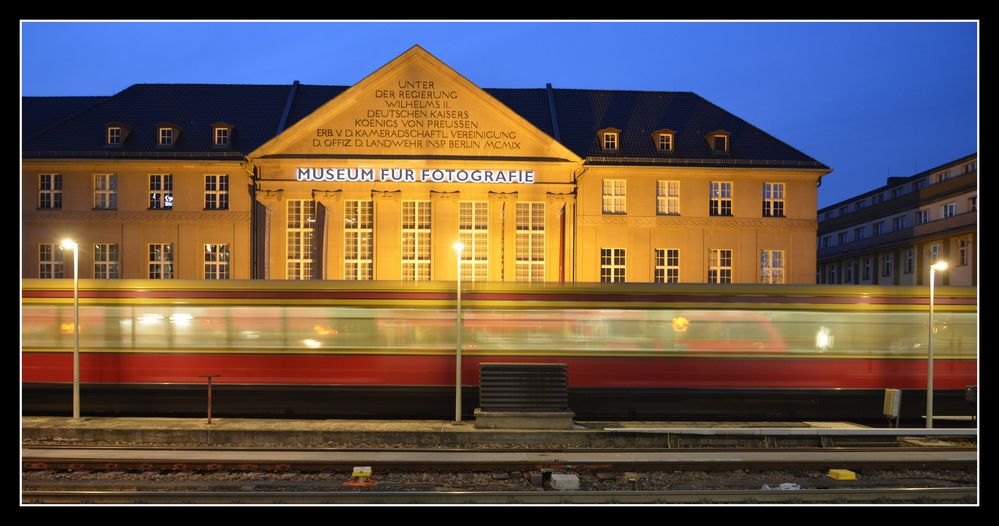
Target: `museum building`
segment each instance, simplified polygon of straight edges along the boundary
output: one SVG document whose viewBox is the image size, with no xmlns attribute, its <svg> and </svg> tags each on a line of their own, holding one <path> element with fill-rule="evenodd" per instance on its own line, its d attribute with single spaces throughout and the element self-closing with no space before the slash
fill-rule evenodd
<svg viewBox="0 0 999 526">
<path fill-rule="evenodd" d="M 64 237 L 80 243 L 80 278 L 214 279 L 455 280 L 459 264 L 455 243 L 461 241 L 461 279 L 475 281 L 754 283 L 807 284 L 816 281 L 817 187 L 830 168 L 693 93 L 545 88 L 480 88 L 417 45 L 351 86 L 136 84 L 110 97 L 25 97 L 22 101 L 22 278 L 71 278 L 72 254 L 59 248 Z"/>
</svg>

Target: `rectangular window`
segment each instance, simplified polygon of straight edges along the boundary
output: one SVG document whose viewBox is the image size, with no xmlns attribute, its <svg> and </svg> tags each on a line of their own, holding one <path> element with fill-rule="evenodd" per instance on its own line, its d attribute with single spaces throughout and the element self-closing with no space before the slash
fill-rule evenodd
<svg viewBox="0 0 999 526">
<path fill-rule="evenodd" d="M 937 263 L 941 256 L 941 244 L 932 244 L 930 247 L 930 265 Z"/>
<path fill-rule="evenodd" d="M 39 277 L 43 279 L 59 279 L 64 277 L 63 251 L 60 245 L 56 244 L 39 244 Z"/>
<path fill-rule="evenodd" d="M 545 202 L 518 202 L 516 212 L 516 281 L 521 282 L 543 282 L 545 278 Z"/>
<path fill-rule="evenodd" d="M 287 221 L 286 240 L 287 254 L 286 259 L 287 279 L 298 280 L 307 280 L 312 278 L 312 254 L 311 250 L 313 230 L 315 223 L 315 200 L 288 200 L 287 205 Z"/>
<path fill-rule="evenodd" d="M 659 134 L 658 139 L 658 151 L 673 151 L 672 141 L 673 137 L 672 134 L 667 134 Z"/>
<path fill-rule="evenodd" d="M 959 242 L 959 265 L 964 266 L 968 265 L 969 257 L 970 240 L 966 239 L 960 239 Z"/>
<path fill-rule="evenodd" d="M 112 210 L 117 209 L 117 179 L 115 174 L 94 174 L 94 209 Z"/>
<path fill-rule="evenodd" d="M 952 217 L 956 214 L 956 203 L 952 202 L 941 206 L 941 214 L 943 218 L 947 218 Z"/>
<path fill-rule="evenodd" d="M 158 139 L 158 145 L 165 146 L 173 144 L 173 128 L 159 128 Z"/>
<path fill-rule="evenodd" d="M 345 204 L 344 243 L 344 280 L 373 280 L 373 201 L 367 200 L 347 200 Z"/>
<path fill-rule="evenodd" d="M 894 257 L 893 253 L 884 254 L 882 261 L 882 270 L 881 277 L 890 277 L 893 275 Z"/>
<path fill-rule="evenodd" d="M 172 209 L 173 202 L 172 185 L 172 175 L 167 174 L 163 175 L 149 175 L 149 209 Z"/>
<path fill-rule="evenodd" d="M 603 134 L 603 150 L 618 150 L 618 133 L 613 133 L 608 132 Z"/>
<path fill-rule="evenodd" d="M 837 243 L 838 245 L 842 245 L 847 243 L 847 232 L 843 231 L 844 232 L 838 232 L 837 235 Z"/>
<path fill-rule="evenodd" d="M 763 217 L 784 217 L 784 207 L 785 183 L 764 183 L 763 198 Z"/>
<path fill-rule="evenodd" d="M 867 281 L 871 280 L 872 270 L 872 258 L 866 256 L 863 260 L 863 269 L 862 280 Z"/>
<path fill-rule="evenodd" d="M 762 250 L 760 260 L 760 283 L 767 284 L 784 284 L 784 250 Z M 836 283 L 836 270 L 837 266 L 835 263 L 832 268 L 832 283 Z"/>
<path fill-rule="evenodd" d="M 459 240 L 465 245 L 461 255 L 461 280 L 466 281 L 484 281 L 488 279 L 488 202 L 473 201 L 461 201 L 459 205 Z"/>
<path fill-rule="evenodd" d="M 968 207 L 969 211 L 976 211 L 977 207 L 977 196 L 973 196 L 973 197 L 968 198 Z"/>
<path fill-rule="evenodd" d="M 854 261 L 849 261 L 845 264 L 844 273 L 844 283 L 849 284 L 853 283 L 854 279 Z"/>
<path fill-rule="evenodd" d="M 230 251 L 229 244 L 205 244 L 204 261 L 204 279 L 230 279 Z"/>
<path fill-rule="evenodd" d="M 860 200 L 860 201 L 854 203 L 854 209 L 855 211 L 860 210 L 864 208 L 866 204 L 864 200 Z"/>
<path fill-rule="evenodd" d="M 849 214 L 849 210 L 848 206 L 843 206 L 839 208 L 839 215 L 842 216 Z"/>
<path fill-rule="evenodd" d="M 229 145 L 229 139 L 230 129 L 222 127 L 218 127 L 214 129 L 214 144 L 217 146 L 225 146 Z"/>
<path fill-rule="evenodd" d="M 616 283 L 621 283 L 625 282 L 626 276 L 626 250 L 622 248 L 601 248 L 601 256 L 600 261 L 601 267 L 601 282 Z"/>
<path fill-rule="evenodd" d="M 41 209 L 62 209 L 62 183 L 60 174 L 39 174 L 39 203 L 38 207 Z"/>
<path fill-rule="evenodd" d="M 912 274 L 914 270 L 914 249 L 910 248 L 905 251 L 904 270 L 904 274 Z"/>
<path fill-rule="evenodd" d="M 657 283 L 679 283 L 679 249 L 655 249 L 655 266 L 654 281 Z"/>
<path fill-rule="evenodd" d="M 120 279 L 120 273 L 119 251 L 118 244 L 110 243 L 96 243 L 94 246 L 93 258 L 94 262 L 94 279 Z"/>
<path fill-rule="evenodd" d="M 920 179 L 916 181 L 913 181 L 912 186 L 913 192 L 917 192 L 926 186 L 926 179 L 924 178 L 925 179 Z"/>
<path fill-rule="evenodd" d="M 858 241 L 864 239 L 865 237 L 865 228 L 866 227 L 862 226 L 860 227 L 856 227 L 854 230 L 854 241 Z"/>
<path fill-rule="evenodd" d="M 732 187 L 733 183 L 729 182 L 718 182 L 712 181 L 710 184 L 710 216 L 732 216 L 732 200 L 733 202 Z"/>
<path fill-rule="evenodd" d="M 883 235 L 885 232 L 885 221 L 879 221 L 872 224 L 872 235 L 875 236 Z"/>
<path fill-rule="evenodd" d="M 626 213 L 626 180 L 608 179 L 604 179 L 602 183 L 603 185 L 603 213 L 608 214 L 622 214 Z"/>
<path fill-rule="evenodd" d="M 730 249 L 711 249 L 709 255 L 708 283 L 732 283 L 732 255 L 733 251 Z"/>
<path fill-rule="evenodd" d="M 883 202 L 883 194 L 879 193 L 875 194 L 872 198 L 873 204 L 878 204 L 882 202 Z"/>
<path fill-rule="evenodd" d="M 122 136 L 120 127 L 107 127 L 107 145 L 120 145 L 121 143 Z"/>
<path fill-rule="evenodd" d="M 205 201 L 204 209 L 208 210 L 224 210 L 228 209 L 229 201 L 229 182 L 228 175 L 205 175 L 205 191 L 204 195 Z"/>
<path fill-rule="evenodd" d="M 838 284 L 838 270 L 839 266 L 838 263 L 833 263 L 829 269 L 829 284 Z M 762 259 L 761 262 L 762 264 Z"/>
<path fill-rule="evenodd" d="M 831 237 L 830 235 L 826 235 L 821 238 L 821 247 L 822 249 L 826 249 L 830 247 Z"/>
<path fill-rule="evenodd" d="M 675 181 L 657 180 L 657 214 L 662 215 L 679 215 L 679 204 L 680 200 L 679 189 L 680 181 Z"/>
<path fill-rule="evenodd" d="M 157 244 L 148 244 L 148 279 L 174 279 L 174 259 L 173 244 L 169 243 L 161 243 Z"/>
<path fill-rule="evenodd" d="M 402 279 L 409 281 L 426 281 L 431 279 L 431 201 L 402 201 Z"/>
<path fill-rule="evenodd" d="M 906 216 L 902 215 L 903 216 L 897 216 L 893 218 L 893 231 L 897 231 L 904 230 L 907 225 Z"/>
<path fill-rule="evenodd" d="M 892 198 L 896 198 L 902 195 L 904 188 L 905 187 L 896 187 L 891 190 L 891 194 Z"/>
<path fill-rule="evenodd" d="M 717 152 L 728 152 L 728 137 L 724 135 L 714 135 L 712 143 L 714 151 Z"/>
<path fill-rule="evenodd" d="M 918 210 L 917 213 L 917 224 L 925 224 L 929 222 L 929 210 Z"/>
</svg>

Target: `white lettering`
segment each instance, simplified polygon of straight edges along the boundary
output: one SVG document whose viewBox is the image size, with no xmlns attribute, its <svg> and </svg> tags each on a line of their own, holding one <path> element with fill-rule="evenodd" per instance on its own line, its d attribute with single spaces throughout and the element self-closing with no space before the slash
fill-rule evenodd
<svg viewBox="0 0 999 526">
<path fill-rule="evenodd" d="M 426 169 L 420 170 L 418 178 L 415 169 L 394 167 L 388 168 L 349 168 L 327 167 L 298 167 L 296 171 L 296 180 L 312 182 L 376 182 L 374 181 L 405 183 L 414 182 L 465 183 L 535 184 L 535 170 L 530 170 L 462 169 L 458 168 Z"/>
</svg>

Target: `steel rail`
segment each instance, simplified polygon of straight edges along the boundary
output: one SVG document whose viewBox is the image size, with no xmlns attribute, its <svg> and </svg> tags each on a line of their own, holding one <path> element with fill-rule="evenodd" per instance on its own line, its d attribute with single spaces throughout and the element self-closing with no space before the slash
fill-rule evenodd
<svg viewBox="0 0 999 526">
<path fill-rule="evenodd" d="M 977 487 L 949 487 L 945 488 L 872 488 L 775 491 L 753 490 L 614 491 L 478 491 L 398 492 L 361 491 L 351 492 L 231 492 L 95 491 L 24 491 L 21 495 L 23 504 L 121 504 L 130 503 L 153 504 L 455 504 L 663 504 L 770 503 L 790 504 L 805 503 L 905 503 L 941 502 L 977 504 Z"/>
</svg>

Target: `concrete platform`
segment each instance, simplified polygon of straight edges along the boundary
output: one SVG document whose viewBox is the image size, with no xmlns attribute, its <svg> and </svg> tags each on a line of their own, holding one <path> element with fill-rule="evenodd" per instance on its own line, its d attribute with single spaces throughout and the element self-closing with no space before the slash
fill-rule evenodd
<svg viewBox="0 0 999 526">
<path fill-rule="evenodd" d="M 765 422 L 576 422 L 571 430 L 476 429 L 473 419 L 455 425 L 449 421 L 417 420 L 304 420 L 215 418 L 210 425 L 204 418 L 132 418 L 84 417 L 78 420 L 67 417 L 23 417 L 21 423 L 22 440 L 26 443 L 138 443 L 201 446 L 269 446 L 354 447 L 393 445 L 419 447 L 500 447 L 511 444 L 557 447 L 663 447 L 675 435 L 785 435 L 789 433 L 804 435 L 840 434 L 860 427 L 852 423 Z M 890 434 L 920 436 L 928 434 L 974 436 L 975 430 L 961 429 L 907 430 L 883 429 Z"/>
</svg>

